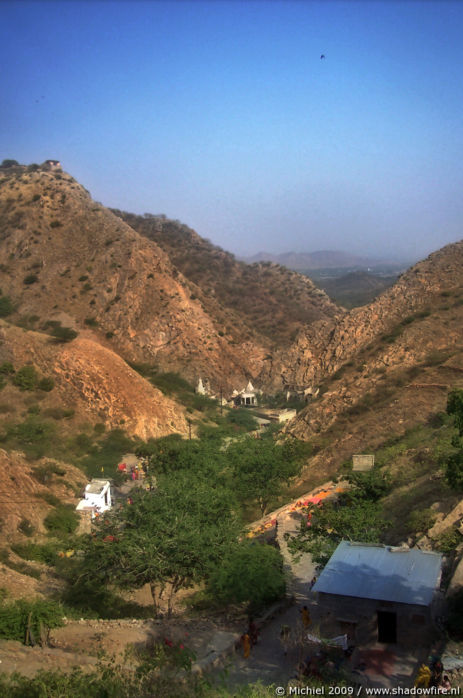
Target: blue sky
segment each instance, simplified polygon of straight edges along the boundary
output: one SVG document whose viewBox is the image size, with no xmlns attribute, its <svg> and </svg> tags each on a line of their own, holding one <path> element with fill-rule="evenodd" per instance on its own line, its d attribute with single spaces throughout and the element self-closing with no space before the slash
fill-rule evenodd
<svg viewBox="0 0 463 698">
<path fill-rule="evenodd" d="M 449 242 L 463 238 L 463 2 L 409 0 L 325 2 L 297 0 L 175 1 L 4 1 L 0 3 L 0 57 L 1 63 L 0 158 L 14 158 L 25 164 L 55 158 L 103 204 L 138 213 L 162 213 L 177 218 L 217 244 L 237 254 L 335 249 L 377 256 L 419 258 Z"/>
</svg>

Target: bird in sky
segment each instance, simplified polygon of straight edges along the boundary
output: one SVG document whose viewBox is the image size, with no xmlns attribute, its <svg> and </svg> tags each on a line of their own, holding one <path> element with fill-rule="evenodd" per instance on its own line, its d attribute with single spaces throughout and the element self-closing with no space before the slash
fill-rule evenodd
<svg viewBox="0 0 463 698">
<path fill-rule="evenodd" d="M 325 55 L 323 54 L 321 54 L 320 58 L 321 60 L 325 59 Z"/>
</svg>

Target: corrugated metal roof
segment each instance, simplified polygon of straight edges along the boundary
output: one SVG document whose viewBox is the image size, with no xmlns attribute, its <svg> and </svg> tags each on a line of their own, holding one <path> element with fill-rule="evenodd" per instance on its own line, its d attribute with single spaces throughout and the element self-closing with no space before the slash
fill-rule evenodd
<svg viewBox="0 0 463 698">
<path fill-rule="evenodd" d="M 313 591 L 339 595 L 428 606 L 432 600 L 433 594 L 440 581 L 442 554 L 411 549 L 393 548 L 387 546 L 355 543 L 343 541 L 338 546 L 314 586 Z"/>
</svg>

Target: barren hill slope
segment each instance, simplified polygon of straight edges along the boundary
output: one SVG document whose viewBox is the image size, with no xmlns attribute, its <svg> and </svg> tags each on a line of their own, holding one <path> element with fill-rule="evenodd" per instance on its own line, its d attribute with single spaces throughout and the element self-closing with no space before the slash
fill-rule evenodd
<svg viewBox="0 0 463 698">
<path fill-rule="evenodd" d="M 66 173 L 21 168 L 0 170 L 0 289 L 11 297 L 17 308 L 17 315 L 13 320 L 37 329 L 45 328 L 48 321 L 56 321 L 79 330 L 85 327 L 93 328 L 95 340 L 111 348 L 127 360 L 155 363 L 165 370 L 177 370 L 192 380 L 201 374 L 218 383 L 234 385 L 259 374 L 269 350 L 269 340 L 254 336 L 231 315 L 229 326 L 221 322 L 219 313 L 208 312 L 217 304 L 212 298 L 206 306 L 200 299 L 201 291 L 174 267 L 164 252 L 152 241 L 138 234 L 113 213 L 93 201 L 85 190 Z"/>
<path fill-rule="evenodd" d="M 27 364 L 32 364 L 41 374 L 53 379 L 55 387 L 49 395 L 42 396 L 43 408 L 56 407 L 64 409 L 72 409 L 78 422 L 104 423 L 108 429 L 124 426 L 130 434 L 144 439 L 155 438 L 173 433 L 187 433 L 187 426 L 183 411 L 178 404 L 164 395 L 136 372 L 113 351 L 97 342 L 90 331 L 86 330 L 75 340 L 67 344 L 57 344 L 46 334 L 24 330 L 0 320 L 0 363 L 10 362 L 16 370 Z M 3 387 L 2 400 L 8 399 L 14 404 L 13 386 Z"/>
<path fill-rule="evenodd" d="M 214 245 L 180 222 L 148 214 L 141 216 L 114 210 L 122 219 L 141 234 L 156 242 L 168 255 L 173 264 L 180 270 L 185 277 L 199 286 L 202 292 L 201 300 L 208 309 L 211 298 L 219 302 L 226 315 L 239 313 L 241 327 L 270 339 L 273 346 L 284 346 L 291 342 L 302 327 L 324 319 L 330 319 L 342 315 L 344 311 L 335 305 L 321 289 L 317 288 L 310 279 L 281 265 L 270 262 L 247 264 L 237 261 L 233 255 Z M 218 312 L 211 307 L 210 312 Z"/>
<path fill-rule="evenodd" d="M 17 312 L 10 320 L 31 329 L 46 330 L 47 324 L 59 322 L 80 332 L 85 327 L 92 329 L 95 341 L 107 346 L 127 360 L 155 364 L 163 370 L 175 370 L 194 382 L 200 375 L 209 379 L 214 389 L 240 387 L 250 378 L 261 384 L 281 386 L 281 366 L 274 370 L 270 358 L 276 346 L 289 343 L 307 323 L 330 321 L 343 313 L 307 278 L 278 266 L 269 264 L 246 265 L 235 261 L 233 256 L 213 246 L 185 226 L 157 217 L 141 217 L 112 212 L 92 200 L 88 192 L 65 172 L 34 167 L 0 167 L 0 289 L 13 299 Z"/>
<path fill-rule="evenodd" d="M 289 427 L 290 434 L 306 440 L 315 437 L 329 445 L 320 456 L 320 467 L 331 468 L 353 453 L 377 445 L 393 434 L 401 433 L 415 424 L 424 422 L 437 412 L 445 409 L 447 394 L 452 387 L 463 385 L 463 241 L 439 250 L 406 272 L 395 285 L 369 306 L 353 310 L 336 325 L 328 341 L 316 344 L 318 338 L 304 335 L 291 350 L 301 363 L 289 374 L 294 381 L 311 381 L 322 386 L 321 395 L 302 411 Z"/>
</svg>

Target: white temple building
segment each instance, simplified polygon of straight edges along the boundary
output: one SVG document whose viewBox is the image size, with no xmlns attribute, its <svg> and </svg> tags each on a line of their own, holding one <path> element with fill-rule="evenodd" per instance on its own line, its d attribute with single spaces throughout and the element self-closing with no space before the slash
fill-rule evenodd
<svg viewBox="0 0 463 698">
<path fill-rule="evenodd" d="M 109 480 L 94 478 L 86 485 L 84 493 L 84 498 L 80 500 L 76 507 L 76 511 L 91 513 L 92 518 L 101 513 L 110 509 L 112 505 L 111 499 L 110 482 Z"/>
</svg>

